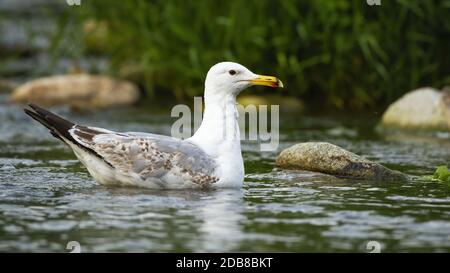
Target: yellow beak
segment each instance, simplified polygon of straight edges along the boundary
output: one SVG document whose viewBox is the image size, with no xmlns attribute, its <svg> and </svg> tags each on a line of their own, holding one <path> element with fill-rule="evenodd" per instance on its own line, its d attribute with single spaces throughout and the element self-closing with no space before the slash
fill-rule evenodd
<svg viewBox="0 0 450 273">
<path fill-rule="evenodd" d="M 249 81 L 254 85 L 256 85 L 267 86 L 277 88 L 283 88 L 283 83 L 277 78 L 272 76 L 258 75 L 257 76 L 257 77 Z"/>
</svg>

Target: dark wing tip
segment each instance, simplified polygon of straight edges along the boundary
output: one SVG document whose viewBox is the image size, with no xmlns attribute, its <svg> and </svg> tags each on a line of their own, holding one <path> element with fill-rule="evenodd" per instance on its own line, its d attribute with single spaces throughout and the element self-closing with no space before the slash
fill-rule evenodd
<svg viewBox="0 0 450 273">
<path fill-rule="evenodd" d="M 36 109 L 38 106 L 32 103 L 28 103 L 27 106 L 32 109 L 35 110 L 36 110 Z M 26 109 L 28 109 L 27 107 Z"/>
<path fill-rule="evenodd" d="M 32 103 L 27 104 L 32 109 L 24 108 L 24 112 L 43 125 L 48 128 L 52 131 L 69 139 L 70 139 L 68 130 L 70 130 L 75 124 L 51 112 Z"/>
<path fill-rule="evenodd" d="M 92 153 L 94 155 L 105 161 L 108 165 L 113 168 L 115 167 L 108 162 L 100 155 L 94 150 L 90 148 L 83 145 L 74 139 L 70 133 L 69 130 L 77 125 L 57 115 L 34 104 L 31 103 L 27 105 L 32 109 L 24 108 L 25 113 L 49 129 L 51 134 L 55 137 L 66 143 L 65 139 Z M 85 128 L 87 132 L 84 134 L 89 135 L 94 133 L 100 133 L 88 128 L 80 125 L 80 129 Z M 91 138 L 94 136 L 90 136 Z"/>
</svg>

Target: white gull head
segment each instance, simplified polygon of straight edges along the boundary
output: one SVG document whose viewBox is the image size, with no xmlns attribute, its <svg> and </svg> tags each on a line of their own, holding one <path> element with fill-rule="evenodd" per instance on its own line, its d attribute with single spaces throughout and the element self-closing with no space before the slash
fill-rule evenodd
<svg viewBox="0 0 450 273">
<path fill-rule="evenodd" d="M 211 67 L 207 74 L 205 82 L 205 96 L 213 96 L 221 98 L 227 97 L 231 95 L 235 97 L 237 95 L 243 90 L 254 85 L 263 85 L 273 87 L 283 87 L 282 82 L 277 78 L 270 76 L 257 75 L 245 67 L 237 63 L 229 62 L 221 62 Z"/>
</svg>

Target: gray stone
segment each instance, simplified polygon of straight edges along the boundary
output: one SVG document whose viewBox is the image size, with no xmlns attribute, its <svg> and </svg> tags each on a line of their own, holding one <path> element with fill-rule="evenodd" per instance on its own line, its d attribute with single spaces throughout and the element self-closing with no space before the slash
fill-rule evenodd
<svg viewBox="0 0 450 273">
<path fill-rule="evenodd" d="M 348 177 L 360 179 L 383 181 L 404 181 L 408 180 L 407 176 L 400 172 L 391 170 L 377 163 L 370 161 L 344 149 L 332 144 L 324 142 L 307 142 L 294 145 L 282 151 L 276 159 L 276 165 L 281 168 L 288 169 L 313 171 L 343 177 Z"/>
</svg>

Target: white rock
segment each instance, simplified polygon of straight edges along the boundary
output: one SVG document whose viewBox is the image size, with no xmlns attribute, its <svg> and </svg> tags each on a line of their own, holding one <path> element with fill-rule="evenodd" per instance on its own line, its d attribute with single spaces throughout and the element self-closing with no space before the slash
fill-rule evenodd
<svg viewBox="0 0 450 273">
<path fill-rule="evenodd" d="M 383 127 L 407 129 L 420 129 L 443 130 L 448 130 L 450 127 L 448 126 L 444 112 L 443 93 L 431 88 L 421 88 L 406 94 L 390 105 L 383 115 L 381 123 Z"/>
<path fill-rule="evenodd" d="M 447 123 L 448 128 L 450 129 L 450 86 L 446 87 L 445 87 L 442 92 L 441 105 L 442 108 L 444 113 L 444 117 Z"/>
</svg>

